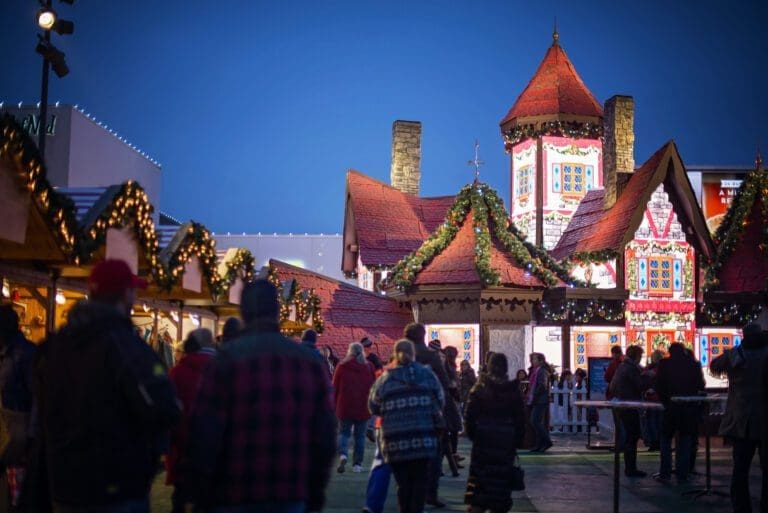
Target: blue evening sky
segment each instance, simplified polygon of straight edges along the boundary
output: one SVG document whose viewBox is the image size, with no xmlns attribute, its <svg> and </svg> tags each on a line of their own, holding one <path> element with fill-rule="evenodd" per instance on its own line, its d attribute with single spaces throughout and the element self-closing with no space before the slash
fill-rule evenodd
<svg viewBox="0 0 768 513">
<path fill-rule="evenodd" d="M 482 177 L 508 199 L 508 162 L 497 125 L 529 81 L 551 42 L 553 19 L 557 15 L 561 44 L 599 102 L 617 93 L 635 96 L 636 163 L 642 163 L 667 140 L 675 139 L 686 164 L 751 165 L 757 143 L 768 148 L 768 2 L 731 0 L 557 1 L 446 0 L 162 1 L 79 0 L 72 6 L 54 2 L 62 17 L 76 22 L 74 36 L 54 36 L 54 44 L 66 53 L 71 74 L 60 80 L 52 74 L 50 100 L 79 105 L 163 164 L 162 209 L 181 219 L 197 219 L 216 232 L 340 232 L 342 228 L 346 169 L 354 168 L 382 180 L 389 181 L 391 125 L 396 118 L 422 121 L 422 195 L 452 194 L 473 178 L 468 164 L 476 137 L 481 141 Z M 40 59 L 36 52 L 35 0 L 0 1 L 0 99 L 10 103 L 39 101 Z"/>
</svg>

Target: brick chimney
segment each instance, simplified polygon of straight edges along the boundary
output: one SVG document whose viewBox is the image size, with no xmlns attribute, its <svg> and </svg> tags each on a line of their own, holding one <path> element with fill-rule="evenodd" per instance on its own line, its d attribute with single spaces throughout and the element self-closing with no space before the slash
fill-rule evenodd
<svg viewBox="0 0 768 513">
<path fill-rule="evenodd" d="M 606 101 L 604 107 L 604 135 L 603 152 L 604 194 L 604 206 L 606 210 L 613 206 L 620 195 L 634 170 L 634 134 L 633 130 L 634 110 L 634 101 L 632 97 L 616 95 Z"/>
<path fill-rule="evenodd" d="M 421 122 L 397 120 L 393 123 L 392 132 L 392 148 L 390 182 L 393 187 L 403 192 L 418 195 L 420 191 L 421 133 L 422 131 Z"/>
</svg>

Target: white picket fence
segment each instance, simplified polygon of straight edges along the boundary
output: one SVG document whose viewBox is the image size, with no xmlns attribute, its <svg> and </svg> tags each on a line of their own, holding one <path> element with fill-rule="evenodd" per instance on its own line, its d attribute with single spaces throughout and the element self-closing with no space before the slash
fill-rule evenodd
<svg viewBox="0 0 768 513">
<path fill-rule="evenodd" d="M 583 400 L 587 399 L 587 389 L 573 389 L 552 387 L 550 395 L 550 428 L 553 433 L 560 432 L 567 433 L 586 432 L 587 422 L 586 410 L 575 406 L 575 401 Z"/>
</svg>

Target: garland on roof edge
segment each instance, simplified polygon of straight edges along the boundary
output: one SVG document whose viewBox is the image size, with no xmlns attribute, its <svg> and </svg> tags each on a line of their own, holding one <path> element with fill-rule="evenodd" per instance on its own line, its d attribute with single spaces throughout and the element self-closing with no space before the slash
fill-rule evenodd
<svg viewBox="0 0 768 513">
<path fill-rule="evenodd" d="M 754 171 L 749 173 L 745 178 L 737 192 L 732 203 L 714 236 L 714 242 L 716 247 L 714 259 L 706 270 L 704 289 L 709 290 L 717 288 L 719 284 L 718 274 L 724 264 L 732 254 L 736 245 L 741 239 L 749 222 L 749 217 L 755 202 L 758 198 L 762 198 L 762 208 L 763 240 L 758 246 L 764 256 L 768 256 L 766 249 L 768 245 L 768 196 L 768 176 L 761 166 Z M 768 283 L 764 284 L 768 288 Z"/>
<path fill-rule="evenodd" d="M 77 227 L 74 204 L 69 198 L 56 192 L 51 186 L 46 177 L 45 168 L 36 145 L 13 117 L 6 113 L 0 119 L 0 158 L 7 159 L 15 164 L 21 179 L 39 208 L 44 214 L 46 221 L 54 228 L 53 232 L 66 258 L 77 258 L 74 254 L 76 241 Z"/>
<path fill-rule="evenodd" d="M 532 124 L 518 125 L 504 133 L 505 145 L 507 151 L 511 151 L 511 146 L 527 138 L 531 138 L 541 136 L 561 136 L 573 138 L 581 138 L 598 139 L 603 136 L 603 125 L 598 123 L 580 122 L 551 121 L 540 124 Z"/>
<path fill-rule="evenodd" d="M 222 292 L 230 287 L 234 284 L 238 277 L 242 278 L 244 282 L 249 282 L 253 280 L 255 273 L 255 259 L 251 252 L 245 248 L 239 248 L 236 252 L 233 258 L 225 263 L 226 267 L 226 272 L 221 278 L 220 284 Z"/>
<path fill-rule="evenodd" d="M 519 230 L 509 220 L 502 200 L 494 190 L 484 183 L 476 183 L 465 186 L 459 193 L 453 205 L 449 210 L 445 220 L 422 245 L 419 249 L 405 257 L 396 264 L 388 281 L 401 290 L 412 286 L 419 271 L 431 262 L 434 257 L 442 252 L 454 238 L 465 221 L 470 210 L 474 211 L 473 228 L 476 237 L 475 258 L 476 267 L 482 283 L 486 285 L 499 285 L 501 281 L 500 275 L 491 265 L 491 228 L 488 224 L 493 224 L 493 233 L 511 255 L 517 264 L 535 276 L 548 286 L 555 286 L 560 279 L 571 286 L 587 287 L 586 284 L 571 277 L 568 268 L 559 264 L 543 249 L 523 240 Z"/>
<path fill-rule="evenodd" d="M 196 256 L 200 264 L 203 276 L 212 295 L 220 292 L 222 288 L 221 278 L 217 271 L 217 259 L 215 249 L 215 242 L 210 233 L 202 224 L 192 221 L 188 229 L 187 234 L 182 243 L 169 260 L 165 280 L 159 285 L 169 291 L 173 286 L 184 274 L 185 266 L 192 256 Z"/>
<path fill-rule="evenodd" d="M 268 268 L 267 279 L 278 288 L 278 300 L 280 307 L 279 321 L 281 326 L 281 332 L 285 335 L 299 335 L 305 329 L 310 328 L 321 334 L 324 330 L 324 321 L 321 315 L 321 299 L 313 289 L 302 289 L 296 280 L 281 281 L 278 271 L 270 264 Z M 291 306 L 295 306 L 295 322 L 290 321 Z M 291 287 L 287 291 L 285 287 Z"/>
<path fill-rule="evenodd" d="M 158 251 L 159 245 L 152 216 L 153 208 L 149 201 L 146 193 L 140 185 L 132 180 L 123 184 L 108 205 L 100 214 L 88 230 L 79 237 L 77 246 L 78 262 L 83 263 L 91 259 L 96 251 L 105 244 L 108 228 L 134 227 L 138 240 L 150 265 L 150 271 L 158 285 L 166 282 L 166 271 L 159 258 Z"/>
</svg>

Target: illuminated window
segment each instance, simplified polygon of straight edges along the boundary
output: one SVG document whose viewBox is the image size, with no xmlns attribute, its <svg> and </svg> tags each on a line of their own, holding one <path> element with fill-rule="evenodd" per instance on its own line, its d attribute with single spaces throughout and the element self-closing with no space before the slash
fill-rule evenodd
<svg viewBox="0 0 768 513">
<path fill-rule="evenodd" d="M 516 170 L 516 186 L 515 190 L 518 201 L 526 201 L 533 190 L 532 173 L 532 166 L 526 166 Z"/>
<path fill-rule="evenodd" d="M 673 292 L 673 265 L 672 258 L 668 257 L 648 257 L 648 273 L 649 271 L 648 283 L 649 295 L 662 296 L 672 296 Z"/>
</svg>

